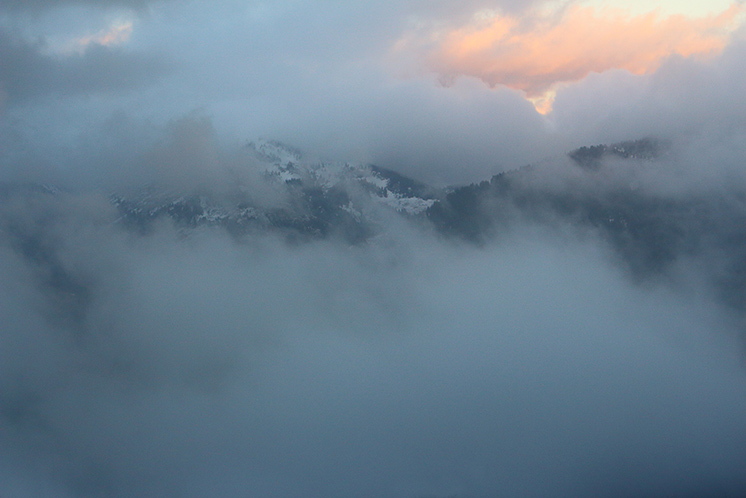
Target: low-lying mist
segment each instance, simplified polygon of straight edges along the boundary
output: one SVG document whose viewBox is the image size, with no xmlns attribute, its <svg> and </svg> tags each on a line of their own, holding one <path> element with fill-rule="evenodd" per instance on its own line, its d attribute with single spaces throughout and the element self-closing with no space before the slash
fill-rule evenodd
<svg viewBox="0 0 746 498">
<path fill-rule="evenodd" d="M 701 285 L 696 265 L 680 263 L 664 278 L 635 283 L 595 233 L 527 225 L 479 247 L 446 239 L 393 217 L 385 232 L 359 246 L 326 239 L 291 245 L 267 233 L 238 241 L 217 228 L 204 227 L 185 234 L 165 221 L 146 237 L 111 224 L 106 200 L 86 194 L 16 208 L 28 219 L 16 225 L 6 222 L 0 235 L 0 389 L 0 495 L 9 498 L 39 496 L 203 497 L 642 496 L 738 496 L 746 490 L 746 397 L 746 371 L 743 367 L 743 322 Z"/>
</svg>

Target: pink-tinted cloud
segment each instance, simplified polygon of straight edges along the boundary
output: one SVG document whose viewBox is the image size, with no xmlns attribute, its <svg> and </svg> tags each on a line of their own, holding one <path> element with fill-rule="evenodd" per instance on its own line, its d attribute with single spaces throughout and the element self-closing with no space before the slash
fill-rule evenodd
<svg viewBox="0 0 746 498">
<path fill-rule="evenodd" d="M 133 29 L 133 23 L 129 21 L 117 23 L 92 35 L 81 37 L 75 40 L 71 45 L 75 50 L 82 51 L 91 44 L 95 44 L 105 46 L 113 46 L 126 43 L 130 39 Z"/>
<path fill-rule="evenodd" d="M 427 57 L 428 66 L 441 75 L 445 83 L 460 75 L 476 76 L 490 85 L 503 85 L 524 91 L 540 112 L 548 112 L 551 107 L 552 91 L 558 83 L 577 81 L 592 72 L 602 72 L 613 68 L 624 69 L 636 74 L 644 74 L 655 70 L 663 59 L 674 54 L 685 56 L 719 53 L 728 43 L 728 38 L 744 9 L 742 5 L 734 4 L 723 12 L 699 18 L 676 15 L 664 16 L 657 10 L 641 15 L 633 15 L 624 10 L 573 5 L 560 12 L 536 11 L 522 17 L 500 16 L 456 29 L 443 35 Z"/>
</svg>

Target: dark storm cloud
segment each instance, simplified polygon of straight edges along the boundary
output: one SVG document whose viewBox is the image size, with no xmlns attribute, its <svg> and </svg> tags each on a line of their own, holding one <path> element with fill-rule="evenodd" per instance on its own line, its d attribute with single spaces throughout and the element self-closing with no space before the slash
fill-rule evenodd
<svg viewBox="0 0 746 498">
<path fill-rule="evenodd" d="M 49 56 L 43 52 L 44 44 L 40 42 L 32 43 L 14 36 L 9 32 L 0 29 L 0 64 L 3 70 L 0 76 L 0 94 L 5 105 L 40 97 L 54 97 L 99 93 L 114 93 L 134 89 L 155 81 L 170 71 L 170 65 L 160 57 L 149 54 L 129 52 L 96 44 L 89 45 L 82 54 Z"/>
</svg>

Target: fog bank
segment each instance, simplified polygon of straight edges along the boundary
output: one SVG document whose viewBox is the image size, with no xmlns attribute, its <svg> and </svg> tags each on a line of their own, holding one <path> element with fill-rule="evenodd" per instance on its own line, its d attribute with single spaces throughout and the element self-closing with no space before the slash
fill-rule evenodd
<svg viewBox="0 0 746 498">
<path fill-rule="evenodd" d="M 0 313 L 3 317 L 0 385 L 4 439 L 0 490 L 4 496 L 304 496 L 631 496 L 738 494 L 746 488 L 741 470 L 746 462 L 746 445 L 742 324 L 696 287 L 684 268 L 676 286 L 661 282 L 637 287 L 611 260 L 609 252 L 592 237 L 580 243 L 555 232 L 528 229 L 484 248 L 457 246 L 405 228 L 357 248 L 324 241 L 290 247 L 268 235 L 240 245 L 209 228 L 183 239 L 166 226 L 144 240 L 104 225 L 81 229 L 72 219 L 55 234 L 55 255 L 44 262 L 15 253 L 3 237 Z M 51 261 L 90 292 L 78 301 L 45 276 Z M 81 313 L 70 317 L 58 304 L 65 299 L 78 303 Z"/>
</svg>

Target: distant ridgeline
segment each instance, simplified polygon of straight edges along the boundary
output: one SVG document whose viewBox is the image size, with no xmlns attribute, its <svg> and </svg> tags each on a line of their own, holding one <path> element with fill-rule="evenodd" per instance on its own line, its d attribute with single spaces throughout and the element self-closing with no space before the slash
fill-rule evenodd
<svg viewBox="0 0 746 498">
<path fill-rule="evenodd" d="M 387 169 L 369 165 L 316 163 L 305 163 L 299 152 L 272 141 L 253 142 L 247 148 L 267 168 L 262 177 L 277 199 L 274 203 L 259 202 L 246 185 L 236 184 L 217 193 L 206 189 L 187 191 L 150 185 L 126 194 L 117 191 L 109 196 L 114 218 L 107 223 L 147 236 L 161 223 L 173 224 L 182 234 L 205 227 L 225 230 L 238 240 L 260 233 L 275 232 L 293 243 L 334 237 L 350 244 L 362 244 L 383 231 L 395 213 L 444 237 L 456 237 L 475 244 L 484 244 L 527 222 L 552 227 L 567 227 L 598 232 L 638 279 L 663 274 L 683 257 L 706 257 L 714 266 L 713 277 L 725 303 L 746 313 L 746 191 L 742 185 L 728 192 L 705 191 L 686 196 L 661 193 L 639 181 L 643 173 L 661 164 L 656 162 L 668 147 L 650 138 L 617 144 L 582 147 L 569 153 L 567 158 L 542 165 L 533 165 L 499 174 L 479 183 L 447 189 L 433 188 Z M 75 196 L 49 187 L 0 184 L 0 238 L 25 257 L 46 268 L 42 274 L 51 288 L 61 289 L 60 307 L 75 309 L 86 304 L 85 282 L 66 270 L 56 253 L 54 240 L 49 231 L 54 216 L 63 216 L 64 199 Z"/>
<path fill-rule="evenodd" d="M 612 157 L 616 157 L 624 159 L 640 159 L 653 160 L 658 158 L 665 146 L 657 141 L 647 138 L 639 140 L 623 142 L 612 145 L 599 145 L 587 147 L 588 146 L 580 147 L 567 155 L 580 166 L 586 168 L 594 170 L 599 169 L 603 160 Z"/>
<path fill-rule="evenodd" d="M 225 228 L 236 237 L 246 236 L 259 231 L 274 230 L 295 241 L 334 237 L 354 244 L 366 241 L 382 228 L 378 220 L 381 211 L 394 211 L 409 216 L 420 215 L 436 202 L 439 191 L 388 169 L 370 165 L 323 163 L 305 163 L 298 151 L 271 141 L 249 144 L 248 149 L 265 164 L 263 180 L 278 202 L 267 204 L 255 199 L 247 185 L 236 184 L 219 193 L 204 190 L 188 192 L 151 186 L 128 195 L 116 193 L 110 196 L 120 215 L 119 222 L 145 233 L 152 229 L 154 222 L 165 218 L 171 220 L 179 229 L 188 230 L 203 226 L 217 226 Z"/>
<path fill-rule="evenodd" d="M 679 200 L 664 199 L 654 194 L 637 190 L 634 177 L 621 179 L 614 175 L 600 175 L 592 174 L 600 171 L 604 160 L 609 158 L 655 160 L 663 147 L 649 138 L 612 145 L 600 145 L 578 148 L 567 155 L 573 162 L 567 167 L 558 169 L 533 165 L 495 175 L 489 180 L 452 189 L 441 202 L 436 203 L 427 212 L 428 217 L 441 232 L 456 235 L 475 242 L 483 242 L 497 234 L 520 214 L 522 219 L 536 221 L 565 220 L 607 228 L 613 233 L 629 232 L 647 239 L 659 239 L 654 243 L 663 253 L 673 240 L 663 232 L 669 218 L 677 212 Z M 666 255 L 651 253 L 649 264 L 663 263 Z M 573 163 L 590 174 L 573 175 L 571 169 Z"/>
<path fill-rule="evenodd" d="M 439 232 L 480 244 L 499 237 L 517 224 L 526 221 L 553 225 L 562 224 L 595 229 L 617 252 L 626 266 L 640 279 L 662 274 L 682 257 L 709 256 L 717 267 L 715 279 L 723 299 L 731 306 L 746 312 L 746 191 L 735 187 L 731 192 L 705 191 L 691 195 L 665 195 L 652 189 L 641 187 L 635 177 L 645 168 L 655 168 L 655 162 L 666 150 L 666 145 L 650 139 L 619 143 L 620 144 L 583 147 L 570 152 L 568 171 L 550 171 L 549 167 L 529 166 L 495 175 L 490 180 L 453 189 L 427 210 L 426 216 Z M 631 169 L 616 171 L 617 163 L 604 164 L 610 159 L 629 161 Z M 586 174 L 572 174 L 572 164 Z"/>
</svg>

